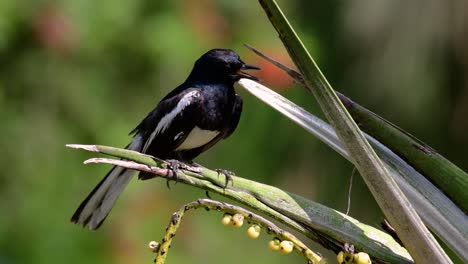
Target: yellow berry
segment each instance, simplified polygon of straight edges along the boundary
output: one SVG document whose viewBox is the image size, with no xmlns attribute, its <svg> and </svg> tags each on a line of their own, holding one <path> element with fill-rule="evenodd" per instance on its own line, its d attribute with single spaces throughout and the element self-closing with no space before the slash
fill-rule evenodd
<svg viewBox="0 0 468 264">
<path fill-rule="evenodd" d="M 260 234 L 261 228 L 259 225 L 253 225 L 249 227 L 247 231 L 248 236 L 253 239 L 257 239 L 258 238 Z"/>
<path fill-rule="evenodd" d="M 281 253 L 286 254 L 287 254 L 291 253 L 294 247 L 292 242 L 287 240 L 285 240 L 280 243 L 280 247 Z"/>
<path fill-rule="evenodd" d="M 149 242 L 148 246 L 151 251 L 156 252 L 158 250 L 159 244 L 159 243 L 155 241 L 150 241 L 152 242 Z"/>
<path fill-rule="evenodd" d="M 276 252 L 280 250 L 280 241 L 277 239 L 272 239 L 274 240 L 269 241 L 268 246 L 272 251 Z"/>
<path fill-rule="evenodd" d="M 340 251 L 337 256 L 337 260 L 339 264 L 345 263 L 344 262 L 344 252 L 342 251 Z"/>
<path fill-rule="evenodd" d="M 231 222 L 232 226 L 237 227 L 241 227 L 243 224 L 244 216 L 240 214 L 236 214 L 232 216 Z"/>
<path fill-rule="evenodd" d="M 360 252 L 354 255 L 354 263 L 357 264 L 370 264 L 372 263 L 370 257 L 367 253 L 364 252 Z"/>
<path fill-rule="evenodd" d="M 225 214 L 222 219 L 221 222 L 224 226 L 228 226 L 232 225 L 232 215 L 226 214 Z"/>
</svg>

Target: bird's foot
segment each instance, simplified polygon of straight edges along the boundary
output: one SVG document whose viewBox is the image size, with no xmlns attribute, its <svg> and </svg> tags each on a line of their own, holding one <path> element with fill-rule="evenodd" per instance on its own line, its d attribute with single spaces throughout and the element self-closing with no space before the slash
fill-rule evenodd
<svg viewBox="0 0 468 264">
<path fill-rule="evenodd" d="M 222 173 L 225 177 L 225 183 L 224 188 L 228 186 L 229 182 L 231 183 L 231 186 L 233 186 L 233 180 L 232 176 L 235 176 L 235 173 L 231 171 L 223 169 L 215 169 L 215 170 L 218 174 L 218 178 Z"/>
<path fill-rule="evenodd" d="M 187 167 L 187 165 L 186 165 L 180 161 L 175 159 L 166 160 L 167 164 L 167 169 L 171 171 L 173 173 L 174 177 L 177 177 L 177 172 L 178 174 L 179 169 Z"/>
<path fill-rule="evenodd" d="M 178 179 L 178 174 L 180 169 L 187 169 L 189 166 L 182 162 L 178 160 L 174 159 L 170 159 L 168 160 L 167 161 L 166 159 L 168 172 L 171 172 L 170 176 L 168 173 L 168 178 L 166 184 L 169 189 L 170 189 L 169 181 L 173 179 L 176 183 Z"/>
<path fill-rule="evenodd" d="M 232 186 L 233 184 L 233 180 L 232 176 L 233 176 L 237 175 L 233 172 L 228 170 L 222 169 L 215 169 L 214 172 L 215 170 L 218 174 L 218 178 L 221 174 L 225 176 L 225 182 L 224 186 L 222 186 L 219 184 L 220 187 L 226 188 L 230 182 Z M 192 161 L 188 164 L 190 164 L 190 169 L 195 172 L 200 172 L 202 168 L 203 169 L 207 169 L 204 166 L 193 161 Z"/>
<path fill-rule="evenodd" d="M 166 176 L 170 179 L 174 178 L 176 182 L 178 178 L 178 170 L 181 169 L 187 169 L 189 166 L 177 160 L 167 160 L 167 166 L 168 172 Z M 143 171 L 139 173 L 138 178 L 138 179 L 142 180 L 146 180 L 151 179 L 157 177 L 156 175 L 148 172 L 143 172 Z M 164 162 L 163 160 L 156 159 L 159 160 L 157 161 Z M 151 166 L 148 165 L 148 168 L 151 169 Z"/>
</svg>

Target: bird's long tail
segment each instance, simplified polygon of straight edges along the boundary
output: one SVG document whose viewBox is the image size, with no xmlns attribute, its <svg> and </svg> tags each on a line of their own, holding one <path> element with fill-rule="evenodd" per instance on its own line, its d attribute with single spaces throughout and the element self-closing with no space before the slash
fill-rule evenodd
<svg viewBox="0 0 468 264">
<path fill-rule="evenodd" d="M 114 166 L 92 191 L 80 205 L 71 218 L 71 222 L 85 226 L 89 225 L 89 229 L 94 230 L 98 229 L 109 213 L 121 193 L 130 181 L 136 171 L 116 166 Z M 143 144 L 143 139 L 138 134 L 127 147 L 127 149 L 138 151 L 141 151 Z"/>
</svg>

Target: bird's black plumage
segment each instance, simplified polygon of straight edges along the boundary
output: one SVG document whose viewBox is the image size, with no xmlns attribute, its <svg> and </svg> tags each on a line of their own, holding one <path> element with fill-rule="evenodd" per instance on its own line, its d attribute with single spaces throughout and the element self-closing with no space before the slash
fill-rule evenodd
<svg viewBox="0 0 468 264">
<path fill-rule="evenodd" d="M 162 159 L 174 159 L 186 162 L 190 162 L 201 153 L 207 150 L 221 140 L 230 136 L 237 127 L 242 110 L 242 98 L 234 92 L 234 83 L 243 78 L 257 79 L 241 70 L 260 69 L 244 63 L 234 51 L 226 49 L 213 49 L 206 53 L 197 60 L 188 78 L 180 85 L 163 98 L 158 104 L 141 122 L 131 133 L 135 136 L 127 148 L 155 156 Z M 72 217 L 71 221 L 96 230 L 103 222 L 119 195 L 132 177 L 134 171 L 115 166 L 94 189 L 81 204 Z"/>
</svg>

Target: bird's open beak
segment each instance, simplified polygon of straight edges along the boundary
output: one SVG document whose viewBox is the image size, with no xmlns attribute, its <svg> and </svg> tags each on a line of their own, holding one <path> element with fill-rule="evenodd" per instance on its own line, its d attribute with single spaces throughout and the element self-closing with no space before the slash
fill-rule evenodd
<svg viewBox="0 0 468 264">
<path fill-rule="evenodd" d="M 241 68 L 237 73 L 237 75 L 241 78 L 245 78 L 250 79 L 256 81 L 260 80 L 257 77 L 243 71 L 244 70 L 262 70 L 259 67 L 247 64 L 243 64 Z"/>
</svg>

